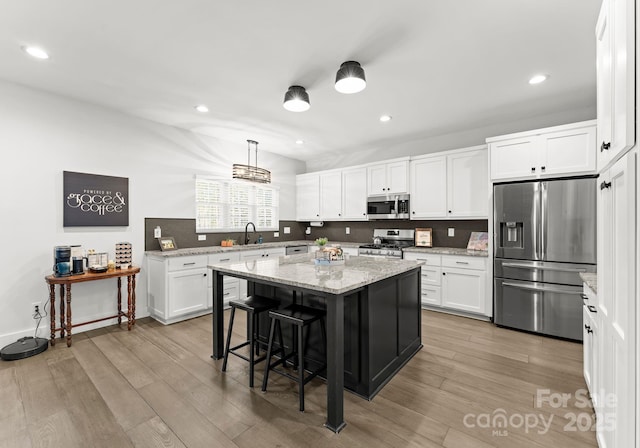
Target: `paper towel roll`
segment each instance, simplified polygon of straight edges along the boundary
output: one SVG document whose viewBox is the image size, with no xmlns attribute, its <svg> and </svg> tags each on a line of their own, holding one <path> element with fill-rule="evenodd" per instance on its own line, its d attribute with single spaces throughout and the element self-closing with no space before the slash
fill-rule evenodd
<svg viewBox="0 0 640 448">
<path fill-rule="evenodd" d="M 323 221 L 311 221 L 310 224 L 311 227 L 323 227 L 324 223 Z"/>
</svg>

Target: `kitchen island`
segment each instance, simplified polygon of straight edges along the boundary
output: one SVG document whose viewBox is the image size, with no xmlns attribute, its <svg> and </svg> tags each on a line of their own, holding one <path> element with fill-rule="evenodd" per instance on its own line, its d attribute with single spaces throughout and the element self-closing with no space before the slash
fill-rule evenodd
<svg viewBox="0 0 640 448">
<path fill-rule="evenodd" d="M 392 260 L 363 257 L 351 257 L 341 265 L 315 266 L 312 253 L 245 262 L 228 262 L 209 265 L 213 275 L 213 359 L 223 358 L 223 276 L 228 275 L 249 280 L 250 292 L 278 300 L 284 306 L 293 303 L 326 309 L 327 342 L 325 350 L 317 335 L 311 335 L 309 357 L 320 362 L 326 358 L 327 408 L 327 420 L 325 426 L 337 433 L 345 426 L 343 407 L 343 392 L 344 388 L 370 400 L 421 347 L 420 268 L 421 262 L 404 260 Z M 265 330 L 269 326 L 265 322 L 259 326 Z"/>
</svg>

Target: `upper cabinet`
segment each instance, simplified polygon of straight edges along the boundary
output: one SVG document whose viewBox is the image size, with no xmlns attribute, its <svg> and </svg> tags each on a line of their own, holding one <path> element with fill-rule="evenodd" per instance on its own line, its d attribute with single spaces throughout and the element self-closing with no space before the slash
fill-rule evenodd
<svg viewBox="0 0 640 448">
<path fill-rule="evenodd" d="M 409 158 L 398 160 L 368 166 L 367 172 L 368 182 L 368 195 L 382 195 L 408 192 L 409 164 Z"/>
<path fill-rule="evenodd" d="M 531 179 L 569 175 L 593 174 L 596 170 L 596 124 L 595 120 L 553 127 L 496 137 L 488 138 L 490 161 L 490 176 L 493 181 Z"/>
<path fill-rule="evenodd" d="M 334 170 L 315 173 L 304 174 L 296 176 L 296 220 L 301 221 L 310 221 L 325 220 L 329 221 L 348 220 L 352 221 L 359 220 L 366 220 L 367 192 L 367 167 L 355 167 L 343 170 Z"/>
<path fill-rule="evenodd" d="M 411 159 L 410 174 L 411 183 L 410 194 L 411 219 L 445 219 L 484 218 L 488 217 L 488 174 L 487 151 L 485 147 L 474 147 Z"/>
<path fill-rule="evenodd" d="M 597 167 L 600 172 L 635 144 L 635 103 L 635 64 L 634 25 L 635 13 L 633 0 L 604 0 L 596 26 L 597 80 Z"/>
</svg>

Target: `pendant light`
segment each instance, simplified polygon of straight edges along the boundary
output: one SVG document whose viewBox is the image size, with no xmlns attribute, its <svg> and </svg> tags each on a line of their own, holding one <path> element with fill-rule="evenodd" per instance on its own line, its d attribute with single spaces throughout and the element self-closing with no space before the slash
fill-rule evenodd
<svg viewBox="0 0 640 448">
<path fill-rule="evenodd" d="M 258 142 L 253 140 L 247 140 L 248 146 L 248 161 L 247 165 L 241 164 L 233 164 L 233 178 L 247 180 L 260 183 L 271 183 L 271 172 L 257 166 L 257 158 Z M 255 144 L 255 166 L 250 166 L 250 160 L 251 146 Z"/>
<path fill-rule="evenodd" d="M 298 86 L 290 86 L 288 90 L 285 94 L 283 107 L 289 111 L 298 112 L 302 112 L 308 110 L 310 106 L 309 96 L 304 87 Z"/>
<path fill-rule="evenodd" d="M 365 74 L 363 69 L 359 63 L 354 61 L 348 61 L 343 63 L 342 63 L 336 75 L 335 88 L 338 92 L 348 94 L 356 93 L 362 91 L 366 86 Z"/>
</svg>

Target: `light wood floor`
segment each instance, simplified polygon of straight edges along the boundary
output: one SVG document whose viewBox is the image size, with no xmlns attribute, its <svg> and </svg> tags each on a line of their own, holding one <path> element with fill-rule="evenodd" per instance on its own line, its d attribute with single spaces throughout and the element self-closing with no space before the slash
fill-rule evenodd
<svg viewBox="0 0 640 448">
<path fill-rule="evenodd" d="M 267 393 L 249 389 L 247 364 L 238 358 L 230 358 L 228 373 L 220 373 L 221 361 L 211 360 L 211 315 L 164 327 L 150 318 L 140 320 L 131 333 L 116 326 L 76 335 L 71 349 L 61 342 L 40 355 L 20 361 L 0 361 L 0 447 L 22 448 L 33 447 L 242 447 L 251 448 L 274 447 L 339 447 L 350 448 L 427 447 L 470 448 L 501 447 L 596 447 L 594 432 L 578 430 L 573 417 L 592 413 L 591 408 L 580 408 L 572 397 L 585 386 L 582 376 L 582 345 L 498 328 L 489 323 L 423 310 L 423 348 L 370 403 L 351 394 L 345 394 L 345 419 L 348 425 L 338 436 L 323 428 L 326 386 L 319 378 L 306 385 L 306 413 L 298 412 L 295 384 L 283 377 L 274 374 Z M 567 407 L 536 406 L 536 392 L 546 388 L 552 393 L 572 394 Z M 507 426 L 491 425 L 491 418 L 497 415 L 507 416 Z M 549 432 L 544 433 L 540 416 L 551 423 Z M 524 428 L 521 419 L 537 422 L 537 427 Z M 237 317 L 238 337 L 242 333 L 244 321 Z M 262 373 L 256 374 L 256 385 L 260 384 Z M 578 420 L 584 429 L 585 415 Z"/>
</svg>

